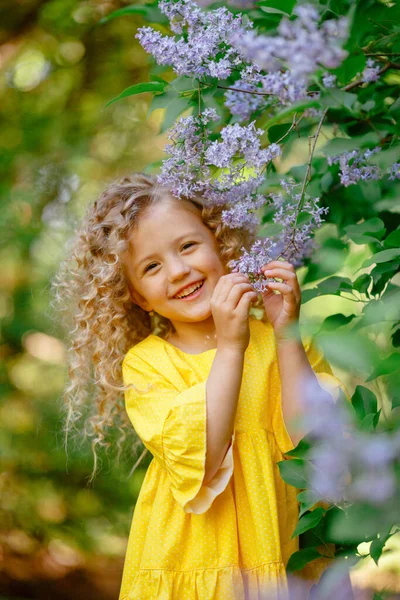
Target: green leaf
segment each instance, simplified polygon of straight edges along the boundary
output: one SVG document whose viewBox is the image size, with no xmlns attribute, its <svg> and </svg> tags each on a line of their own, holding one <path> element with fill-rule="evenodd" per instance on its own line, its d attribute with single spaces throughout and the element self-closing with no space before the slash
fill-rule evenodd
<svg viewBox="0 0 400 600">
<path fill-rule="evenodd" d="M 311 529 L 321 521 L 321 519 L 325 513 L 325 509 L 321 507 L 317 507 L 312 511 L 302 516 L 299 521 L 291 537 L 291 539 L 310 529 Z"/>
<path fill-rule="evenodd" d="M 390 532 L 385 535 L 379 533 L 380 537 L 375 539 L 371 544 L 369 552 L 371 557 L 378 566 L 378 561 L 382 554 L 385 545 L 387 541 L 391 536 Z"/>
<path fill-rule="evenodd" d="M 349 151 L 367 146 L 377 145 L 380 140 L 379 134 L 375 132 L 369 132 L 361 136 L 355 136 L 351 138 L 341 137 L 336 137 L 330 140 L 320 149 L 323 154 L 329 156 L 335 156 Z"/>
<path fill-rule="evenodd" d="M 352 406 L 354 407 L 357 416 L 361 421 L 367 414 L 376 414 L 377 410 L 377 399 L 375 395 L 372 391 L 365 387 L 358 384 L 355 390 L 351 399 Z"/>
<path fill-rule="evenodd" d="M 172 126 L 174 122 L 177 118 L 180 115 L 186 110 L 190 108 L 188 98 L 184 97 L 179 97 L 174 99 L 174 101 L 169 103 L 167 107 L 165 112 L 164 119 L 160 128 L 160 133 L 163 133 Z"/>
<path fill-rule="evenodd" d="M 320 499 L 318 495 L 316 495 L 314 491 L 306 489 L 306 490 L 301 491 L 297 494 L 297 498 L 300 504 L 299 513 L 299 518 L 306 512 L 312 509 L 314 506 Z"/>
<path fill-rule="evenodd" d="M 255 5 L 259 6 L 272 8 L 286 14 L 291 14 L 294 7 L 296 3 L 296 0 L 259 0 Z"/>
<path fill-rule="evenodd" d="M 322 556 L 318 551 L 316 547 L 312 548 L 307 548 L 293 553 L 290 557 L 286 568 L 288 572 L 291 572 L 302 569 L 307 564 L 313 560 Z"/>
<path fill-rule="evenodd" d="M 307 100 L 305 101 L 300 101 L 291 105 L 285 109 L 279 112 L 273 117 L 268 120 L 264 126 L 264 130 L 269 130 L 269 128 L 288 116 L 296 112 L 301 112 L 308 108 L 321 106 L 317 100 Z"/>
<path fill-rule="evenodd" d="M 367 292 L 372 280 L 370 275 L 368 274 L 363 274 L 357 278 L 353 285 L 354 289 L 361 293 L 367 293 Z"/>
<path fill-rule="evenodd" d="M 283 123 L 285 124 L 280 124 L 271 126 L 268 130 L 268 136 L 270 143 L 275 143 L 285 135 L 289 130 L 292 124 L 293 123 Z"/>
<path fill-rule="evenodd" d="M 352 112 L 353 106 L 357 99 L 357 95 L 352 93 L 346 92 L 342 90 L 338 89 L 327 90 L 327 91 L 321 95 L 320 102 L 322 106 L 328 107 L 336 109 L 345 108 Z"/>
<path fill-rule="evenodd" d="M 372 413 L 368 414 L 361 420 L 360 425 L 360 429 L 368 433 L 373 433 L 373 432 L 377 425 L 379 421 L 379 417 L 381 412 L 381 408 L 377 413 L 373 414 Z"/>
<path fill-rule="evenodd" d="M 307 212 L 303 211 L 297 215 L 296 223 L 296 227 L 298 227 L 309 221 L 313 218 L 313 215 Z"/>
<path fill-rule="evenodd" d="M 363 377 L 368 375 L 379 358 L 379 353 L 376 344 L 366 337 L 344 329 L 340 329 L 335 331 L 319 333 L 315 336 L 318 344 L 320 344 L 328 362 L 332 362 L 340 368 L 348 370 L 350 364 L 353 373 Z"/>
<path fill-rule="evenodd" d="M 398 227 L 398 228 L 390 233 L 383 242 L 384 246 L 387 247 L 399 247 L 400 245 L 400 227 Z"/>
<path fill-rule="evenodd" d="M 163 91 L 167 83 L 163 83 L 156 81 L 152 81 L 154 82 L 149 82 L 136 84 L 127 88 L 117 97 L 107 103 L 105 107 L 107 107 L 113 103 L 119 100 L 130 96 L 148 92 L 155 93 Z"/>
<path fill-rule="evenodd" d="M 148 22 L 153 23 L 161 23 L 165 24 L 170 23 L 168 19 L 159 9 L 156 4 L 150 5 L 145 5 L 132 5 L 121 8 L 114 11 L 108 15 L 107 15 L 98 21 L 97 25 L 102 25 L 116 18 L 121 16 L 134 15 L 142 15 Z"/>
<path fill-rule="evenodd" d="M 300 489 L 310 487 L 310 485 L 307 479 L 306 468 L 307 464 L 305 460 L 299 459 L 291 459 L 282 461 L 276 463 L 280 471 L 280 475 L 285 482 L 292 486 Z"/>
<path fill-rule="evenodd" d="M 337 329 L 351 322 L 357 315 L 353 314 L 346 316 L 341 313 L 337 313 L 327 317 L 322 324 L 320 331 L 332 331 Z"/>
<path fill-rule="evenodd" d="M 400 257 L 400 248 L 396 248 L 392 249 L 389 249 L 378 252 L 368 259 L 363 263 L 361 268 L 365 268 L 370 266 L 374 264 L 378 264 L 392 261 L 392 260 Z"/>
<path fill-rule="evenodd" d="M 304 458 L 307 454 L 310 448 L 311 448 L 311 444 L 307 439 L 307 437 L 303 437 L 305 438 L 301 439 L 295 448 L 285 453 L 285 456 L 300 458 Z"/>
<path fill-rule="evenodd" d="M 350 279 L 337 276 L 332 276 L 323 281 L 313 288 L 304 290 L 302 296 L 302 302 L 303 304 L 307 302 L 313 298 L 318 297 L 322 295 L 340 295 L 341 291 L 352 291 L 352 283 Z"/>
<path fill-rule="evenodd" d="M 366 58 L 364 53 L 355 51 L 352 51 L 349 55 L 341 64 L 339 68 L 332 70 L 332 73 L 336 74 L 338 78 L 343 84 L 347 84 L 353 77 L 362 72 L 366 64 Z"/>
<path fill-rule="evenodd" d="M 390 374 L 391 373 L 400 369 L 400 353 L 393 353 L 386 358 L 380 360 L 378 364 L 375 365 L 373 370 L 370 376 L 366 380 L 366 382 L 370 381 L 378 377 Z"/>
<path fill-rule="evenodd" d="M 372 240 L 375 241 L 376 239 L 380 240 L 385 233 L 386 229 L 384 223 L 381 219 L 375 217 L 362 222 L 358 224 L 346 226 L 344 230 L 350 238 L 354 240 L 359 236 L 372 236 Z"/>
</svg>

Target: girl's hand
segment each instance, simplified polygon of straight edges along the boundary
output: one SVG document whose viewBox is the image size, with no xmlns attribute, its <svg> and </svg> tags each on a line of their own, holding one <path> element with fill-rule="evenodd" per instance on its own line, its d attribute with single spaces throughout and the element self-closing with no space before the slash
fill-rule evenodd
<svg viewBox="0 0 400 600">
<path fill-rule="evenodd" d="M 275 335 L 279 340 L 285 337 L 285 328 L 290 325 L 298 322 L 300 312 L 301 298 L 301 294 L 300 287 L 295 270 L 292 264 L 286 261 L 281 261 L 275 260 L 263 266 L 260 270 L 268 277 L 277 277 L 283 279 L 283 283 L 275 282 L 271 282 L 267 285 L 270 289 L 261 294 L 263 299 L 266 314 L 274 329 Z M 273 290 L 277 290 L 280 294 L 275 294 Z"/>
<path fill-rule="evenodd" d="M 210 305 L 216 329 L 218 348 L 231 348 L 245 352 L 250 340 L 249 317 L 249 310 L 251 301 L 257 299 L 257 294 L 254 290 L 248 277 L 241 273 L 230 273 L 220 277 L 214 291 L 210 301 Z"/>
</svg>

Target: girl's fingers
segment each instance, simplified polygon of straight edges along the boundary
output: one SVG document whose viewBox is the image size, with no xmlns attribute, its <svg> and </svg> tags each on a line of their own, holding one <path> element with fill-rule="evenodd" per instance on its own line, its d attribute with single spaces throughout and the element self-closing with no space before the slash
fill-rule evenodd
<svg viewBox="0 0 400 600">
<path fill-rule="evenodd" d="M 290 263 L 288 261 L 284 261 L 274 260 L 262 266 L 261 269 L 263 271 L 266 269 L 270 269 L 276 267 L 282 267 L 292 270 L 290 271 L 295 271 L 295 267 Z"/>
<path fill-rule="evenodd" d="M 297 282 L 297 277 L 296 273 L 293 272 L 283 268 L 273 268 L 265 271 L 264 274 L 269 277 L 279 277 L 292 283 L 295 281 Z"/>
<path fill-rule="evenodd" d="M 297 303 L 297 299 L 291 286 L 285 283 L 274 282 L 270 282 L 268 285 L 269 288 L 275 289 L 281 292 L 286 298 L 289 302 L 292 302 Z"/>
<path fill-rule="evenodd" d="M 299 285 L 296 273 L 284 269 L 280 269 L 276 268 L 277 269 L 271 269 L 269 273 L 264 273 L 268 277 L 278 277 L 284 279 L 285 283 L 291 288 L 297 300 L 300 301 L 301 294 Z"/>
</svg>

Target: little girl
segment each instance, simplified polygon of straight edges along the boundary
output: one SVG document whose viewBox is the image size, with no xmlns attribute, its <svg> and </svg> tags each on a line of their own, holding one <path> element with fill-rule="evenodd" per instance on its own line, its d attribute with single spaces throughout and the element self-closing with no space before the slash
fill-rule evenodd
<svg viewBox="0 0 400 600">
<path fill-rule="evenodd" d="M 179 200 L 147 174 L 135 174 L 111 185 L 88 210 L 71 255 L 78 265 L 69 269 L 70 283 L 64 283 L 64 289 L 79 296 L 72 349 L 70 397 L 76 398 L 74 384 L 93 364 L 98 392 L 96 412 L 90 421 L 94 448 L 103 441 L 105 427 L 124 420 L 114 392 L 124 382 L 126 412 L 140 440 L 154 457 L 146 473 L 134 511 L 126 555 L 119 600 L 238 600 L 283 597 L 287 590 L 285 567 L 291 554 L 299 548 L 298 537 L 291 539 L 298 517 L 297 489 L 284 483 L 276 463 L 289 458 L 284 456 L 304 434 L 286 429 L 300 411 L 296 401 L 300 376 L 317 377 L 319 384 L 335 395 L 342 386 L 319 350 L 308 340 L 304 344 L 287 336 L 288 325 L 297 325 L 302 297 L 294 267 L 285 261 L 274 261 L 264 267 L 267 276 L 284 280 L 269 284 L 269 291 L 258 297 L 246 275 L 229 271 L 229 261 L 238 258 L 242 247 L 252 242 L 247 231 L 228 229 L 221 220 L 222 207 L 208 207 L 200 197 Z M 72 423 L 79 408 L 71 399 L 67 422 Z M 262 313 L 262 320 L 255 317 L 253 303 Z"/>
</svg>

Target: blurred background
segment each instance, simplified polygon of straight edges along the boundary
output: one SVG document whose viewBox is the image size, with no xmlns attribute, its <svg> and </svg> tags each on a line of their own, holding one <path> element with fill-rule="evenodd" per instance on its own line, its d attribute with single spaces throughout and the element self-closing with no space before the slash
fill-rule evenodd
<svg viewBox="0 0 400 600">
<path fill-rule="evenodd" d="M 131 171 L 141 171 L 161 159 L 167 136 L 159 132 L 164 110 L 155 110 L 148 115 L 151 98 L 147 93 L 104 107 L 109 101 L 134 82 L 148 81 L 148 57 L 134 37 L 137 27 L 145 24 L 139 16 L 129 16 L 98 25 L 99 19 L 130 2 L 91 0 L 2 0 L 0 11 L 0 167 L 1 227 L 0 268 L 1 362 L 0 445 L 0 598 L 43 599 L 47 598 L 112 600 L 118 596 L 126 545 L 135 502 L 151 455 L 147 457 L 131 478 L 132 456 L 123 456 L 119 465 L 105 459 L 93 485 L 86 483 L 93 467 L 90 446 L 80 452 L 69 450 L 68 463 L 63 441 L 60 398 L 66 376 L 65 359 L 66 353 L 56 315 L 51 311 L 50 281 L 63 255 L 64 244 L 86 207 L 112 179 Z M 358 564 L 353 580 L 364 593 L 387 586 L 400 592 L 399 536 L 393 536 L 388 544 L 393 551 L 380 559 L 379 570 L 371 560 Z M 352 314 L 359 308 L 354 302 L 331 295 L 305 303 L 302 316 L 322 319 L 333 313 Z M 350 243 L 350 249 L 338 267 L 338 273 L 351 277 L 369 254 L 368 247 Z M 280 169 L 305 162 L 308 149 L 307 140 L 301 142 Z M 335 369 L 351 390 L 361 382 Z M 376 380 L 370 387 L 385 402 L 385 393 Z M 330 223 L 317 234 L 322 237 L 336 227 Z M 306 269 L 299 269 L 300 282 Z"/>
</svg>

